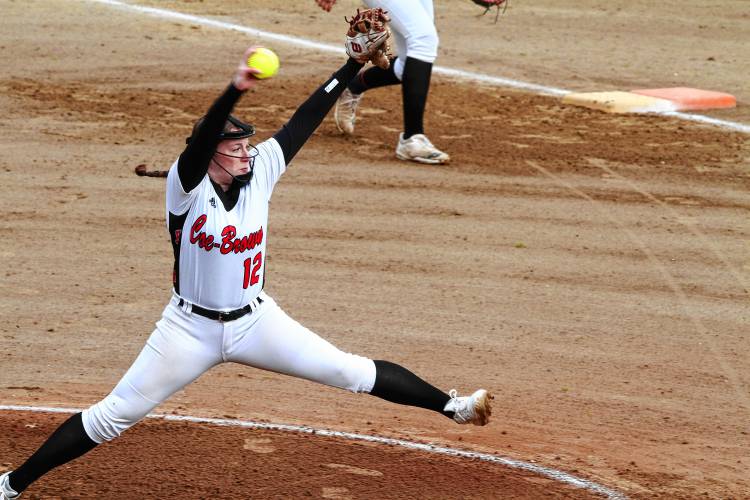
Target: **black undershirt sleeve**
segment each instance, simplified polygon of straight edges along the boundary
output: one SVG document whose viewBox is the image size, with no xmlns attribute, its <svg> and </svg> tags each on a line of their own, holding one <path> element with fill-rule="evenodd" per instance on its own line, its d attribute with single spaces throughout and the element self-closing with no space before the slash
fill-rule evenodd
<svg viewBox="0 0 750 500">
<path fill-rule="evenodd" d="M 345 65 L 338 70 L 299 107 L 291 118 L 274 136 L 281 147 L 287 164 L 292 160 L 302 146 L 318 127 L 347 85 L 357 74 L 363 65 L 350 58 Z M 204 120 L 191 141 L 180 156 L 178 162 L 178 172 L 183 189 L 187 192 L 195 188 L 205 176 L 219 140 L 219 136 L 230 113 L 243 93 L 230 84 L 224 92 L 213 104 L 205 116 Z M 338 82 L 329 92 L 325 91 L 335 78 Z"/>
<path fill-rule="evenodd" d="M 219 136 L 224 127 L 226 121 L 234 106 L 242 95 L 242 91 L 230 84 L 211 106 L 195 135 L 180 156 L 178 162 L 178 172 L 181 183 L 185 192 L 189 192 L 197 186 L 206 174 L 211 160 L 219 141 Z"/>
<path fill-rule="evenodd" d="M 350 58 L 346 63 L 338 70 L 321 86 L 298 108 L 290 119 L 274 136 L 283 151 L 286 164 L 290 163 L 293 158 L 323 120 L 338 98 L 349 83 L 357 74 L 363 65 Z M 335 79 L 338 83 L 333 88 L 329 88 Z"/>
</svg>

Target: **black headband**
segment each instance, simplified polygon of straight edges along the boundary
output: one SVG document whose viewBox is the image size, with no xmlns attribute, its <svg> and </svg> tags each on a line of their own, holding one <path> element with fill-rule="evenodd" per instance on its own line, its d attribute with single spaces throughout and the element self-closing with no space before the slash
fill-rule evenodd
<svg viewBox="0 0 750 500">
<path fill-rule="evenodd" d="M 245 123 L 233 116 L 229 114 L 228 121 L 241 130 L 235 131 L 227 131 L 229 132 L 222 131 L 219 135 L 220 140 L 238 139 L 252 137 L 255 133 L 255 129 L 253 125 Z"/>
<path fill-rule="evenodd" d="M 246 123 L 231 115 L 229 115 L 227 119 L 231 124 L 241 130 L 231 131 L 221 131 L 219 134 L 219 141 L 227 140 L 240 139 L 251 137 L 255 134 L 255 127 L 251 124 Z M 192 135 L 186 139 L 186 144 L 189 144 L 195 135 L 197 130 L 196 126 Z"/>
</svg>

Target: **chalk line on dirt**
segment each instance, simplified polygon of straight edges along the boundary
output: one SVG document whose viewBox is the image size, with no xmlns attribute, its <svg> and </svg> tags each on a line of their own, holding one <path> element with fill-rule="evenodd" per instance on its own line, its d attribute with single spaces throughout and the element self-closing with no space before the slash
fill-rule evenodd
<svg viewBox="0 0 750 500">
<path fill-rule="evenodd" d="M 253 28 L 237 24 L 160 8 L 141 6 L 117 0 L 83 0 L 90 2 L 100 3 L 157 17 L 182 21 L 204 26 L 235 31 L 285 44 L 331 53 L 344 54 L 343 47 Z M 458 79 L 475 81 L 495 86 L 515 88 L 542 95 L 561 96 L 571 92 L 569 90 L 480 73 L 438 66 L 434 66 L 433 72 Z M 750 134 L 750 125 L 701 115 L 671 111 L 650 113 L 684 120 L 707 124 L 726 129 Z"/>
<path fill-rule="evenodd" d="M 744 291 L 750 291 L 750 282 L 747 281 L 739 270 L 731 263 L 729 259 L 713 242 L 709 237 L 700 230 L 694 222 L 682 216 L 673 208 L 667 203 L 663 201 L 645 188 L 640 186 L 637 182 L 615 171 L 607 165 L 597 161 L 592 163 L 598 168 L 602 169 L 614 178 L 626 183 L 633 191 L 642 195 L 658 205 L 666 212 L 670 215 L 673 220 L 687 229 L 693 236 L 700 240 L 701 244 L 710 250 L 714 255 L 724 266 Z"/>
<path fill-rule="evenodd" d="M 725 377 L 735 392 L 737 401 L 743 406 L 746 411 L 750 411 L 750 400 L 745 389 L 741 376 L 720 351 L 709 330 L 691 309 L 688 304 L 688 299 L 686 293 L 669 270 L 660 262 L 658 258 L 645 242 L 614 215 L 612 211 L 585 192 L 551 172 L 534 161 L 526 160 L 527 165 L 551 179 L 559 186 L 566 188 L 580 197 L 586 200 L 607 219 L 621 230 L 634 243 L 639 247 L 650 263 L 661 275 L 678 300 L 686 315 L 709 348 Z"/>
<path fill-rule="evenodd" d="M 163 414 L 149 414 L 146 418 L 170 421 L 187 422 L 220 426 L 226 426 L 309 434 L 340 438 L 355 441 L 361 441 L 398 446 L 409 449 L 432 453 L 472 459 L 503 465 L 510 468 L 522 470 L 541 475 L 566 484 L 587 490 L 613 500 L 626 500 L 626 496 L 609 488 L 555 469 L 517 460 L 490 454 L 384 437 L 294 425 L 269 423 L 235 419 L 205 418 L 185 415 Z M 69 414 L 81 412 L 83 409 L 11 405 L 0 405 L 0 410 L 33 412 L 38 413 L 58 413 Z"/>
</svg>

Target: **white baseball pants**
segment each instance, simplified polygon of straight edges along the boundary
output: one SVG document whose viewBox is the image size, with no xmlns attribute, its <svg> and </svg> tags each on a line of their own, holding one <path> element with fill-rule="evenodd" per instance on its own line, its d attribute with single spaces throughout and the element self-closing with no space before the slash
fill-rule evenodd
<svg viewBox="0 0 750 500">
<path fill-rule="evenodd" d="M 223 362 L 233 362 L 306 379 L 355 392 L 370 392 L 375 382 L 375 364 L 370 359 L 341 351 L 291 318 L 266 293 L 260 293 L 263 301 L 254 312 L 234 321 L 223 323 L 191 313 L 188 306 L 179 307 L 177 298 L 173 297 L 140 354 L 124 376 L 109 395 L 83 412 L 83 423 L 85 431 L 92 440 L 99 443 L 113 439 L 140 420 L 155 407 L 212 367 Z"/>
<path fill-rule="evenodd" d="M 395 40 L 397 58 L 394 64 L 394 72 L 398 79 L 402 79 L 406 56 L 430 63 L 435 62 L 439 40 L 438 34 L 434 22 L 434 12 L 432 0 L 363 0 L 369 8 L 381 8 L 387 11 L 390 18 L 393 36 Z"/>
</svg>

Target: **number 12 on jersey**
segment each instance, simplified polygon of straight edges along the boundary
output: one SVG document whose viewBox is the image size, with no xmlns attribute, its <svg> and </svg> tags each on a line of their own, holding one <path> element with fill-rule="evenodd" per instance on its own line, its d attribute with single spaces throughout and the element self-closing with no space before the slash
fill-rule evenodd
<svg viewBox="0 0 750 500">
<path fill-rule="evenodd" d="M 259 282 L 258 272 L 262 264 L 262 252 L 258 252 L 254 257 L 246 259 L 244 262 L 244 271 L 243 288 L 246 289 L 250 286 L 252 286 Z"/>
</svg>

